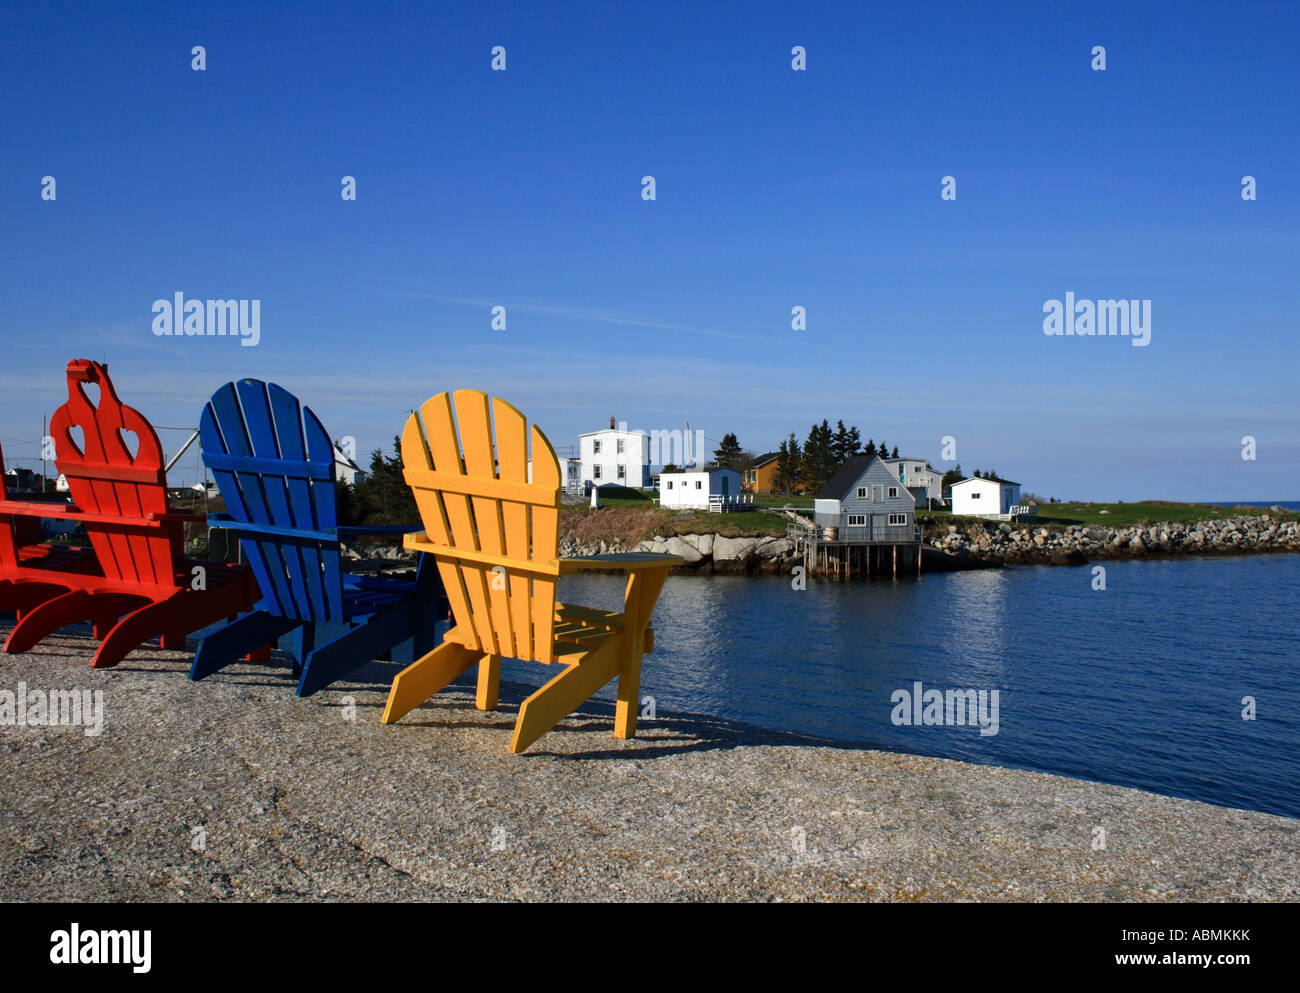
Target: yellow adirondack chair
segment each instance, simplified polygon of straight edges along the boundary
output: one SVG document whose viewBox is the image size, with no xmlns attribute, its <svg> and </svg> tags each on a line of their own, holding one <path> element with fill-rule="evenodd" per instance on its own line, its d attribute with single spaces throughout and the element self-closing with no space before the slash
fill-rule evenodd
<svg viewBox="0 0 1300 993">
<path fill-rule="evenodd" d="M 406 423 L 401 444 L 405 479 L 413 491 L 425 531 L 405 536 L 405 547 L 432 555 L 438 566 L 456 623 L 440 645 L 407 667 L 394 680 L 382 721 L 393 724 L 477 663 L 477 708 L 495 710 L 502 657 L 565 665 L 563 670 L 523 702 L 509 750 L 520 753 L 612 679 L 618 677 L 615 736 L 626 739 L 635 735 L 642 654 L 654 651 L 650 617 L 670 567 L 684 560 L 664 554 L 614 554 L 578 559 L 557 557 L 560 471 L 552 446 L 537 425 L 531 427 L 532 481 L 528 481 L 528 426 L 524 416 L 502 398 L 490 399 L 483 391 L 459 390 L 452 396 L 445 392 L 431 398 Z M 556 577 L 584 569 L 620 570 L 629 574 L 622 614 L 556 602 Z"/>
</svg>

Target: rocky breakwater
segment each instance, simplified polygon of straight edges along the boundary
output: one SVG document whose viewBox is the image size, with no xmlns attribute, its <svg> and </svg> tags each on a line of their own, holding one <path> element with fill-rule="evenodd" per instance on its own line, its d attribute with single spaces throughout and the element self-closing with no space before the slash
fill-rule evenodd
<svg viewBox="0 0 1300 993">
<path fill-rule="evenodd" d="M 629 548 L 617 543 L 598 541 L 588 545 L 562 539 L 559 551 L 562 556 L 574 557 L 623 552 L 645 552 L 666 553 L 682 557 L 687 570 L 706 573 L 772 573 L 785 572 L 803 561 L 795 552 L 793 543 L 789 538 L 771 536 L 751 537 L 728 537 L 716 534 L 688 534 L 668 537 L 657 535 L 650 539 L 641 541 Z"/>
<path fill-rule="evenodd" d="M 970 559 L 989 564 L 1047 564 L 1080 565 L 1096 560 L 1140 557 L 1300 551 L 1300 523 L 1290 515 L 1283 519 L 1270 514 L 1235 516 L 1187 524 L 1164 521 L 1123 527 L 1081 526 L 1056 527 L 1015 525 L 986 521 L 965 521 L 959 524 L 947 524 L 947 519 L 927 521 L 923 535 L 925 546 L 959 559 Z"/>
</svg>

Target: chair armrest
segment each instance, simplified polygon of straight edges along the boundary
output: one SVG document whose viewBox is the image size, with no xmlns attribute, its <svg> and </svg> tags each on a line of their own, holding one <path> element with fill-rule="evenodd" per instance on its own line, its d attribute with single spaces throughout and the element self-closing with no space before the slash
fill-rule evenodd
<svg viewBox="0 0 1300 993">
<path fill-rule="evenodd" d="M 180 514 L 171 512 L 161 513 L 152 512 L 136 516 L 83 511 L 74 505 L 6 500 L 0 502 L 0 514 L 11 514 L 17 516 L 72 520 L 90 523 L 156 528 L 172 522 L 186 520 L 204 521 L 202 516 Z"/>
<path fill-rule="evenodd" d="M 341 539 L 361 535 L 402 535 L 423 530 L 421 525 L 384 525 L 368 526 L 361 525 L 357 526 L 338 526 L 336 530 Z"/>
<path fill-rule="evenodd" d="M 207 520 L 210 529 L 219 528 L 241 537 L 256 540 L 274 541 L 278 539 L 286 539 L 311 542 L 337 542 L 338 538 L 333 531 L 329 531 L 287 528 L 266 524 L 236 521 L 228 514 L 209 514 Z"/>
<path fill-rule="evenodd" d="M 685 564 L 685 560 L 679 556 L 661 553 L 611 553 L 587 557 L 564 557 L 559 559 L 560 575 L 570 574 L 586 570 L 597 570 L 630 572 L 647 569 L 668 568 L 672 566 Z"/>
</svg>

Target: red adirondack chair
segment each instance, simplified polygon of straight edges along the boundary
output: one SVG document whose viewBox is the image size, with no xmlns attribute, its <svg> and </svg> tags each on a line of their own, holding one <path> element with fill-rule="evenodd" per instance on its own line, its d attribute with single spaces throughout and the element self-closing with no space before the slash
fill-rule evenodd
<svg viewBox="0 0 1300 993">
<path fill-rule="evenodd" d="M 103 579 L 92 549 L 42 543 L 41 518 L 58 518 L 66 516 L 66 504 L 10 499 L 4 480 L 3 451 L 0 447 L 0 612 L 15 612 L 19 620 L 28 611 L 41 603 L 77 588 L 83 588 Z"/>
<path fill-rule="evenodd" d="M 101 642 L 91 664 L 97 668 L 112 667 L 147 640 L 160 637 L 163 648 L 184 648 L 186 634 L 251 608 L 258 594 L 250 573 L 242 567 L 186 560 L 183 556 L 183 523 L 205 518 L 168 511 L 161 443 L 151 425 L 139 412 L 121 403 L 104 366 L 88 360 L 73 360 L 67 367 L 69 399 L 50 419 L 58 471 L 66 477 L 75 506 L 58 515 L 82 521 L 98 563 L 98 576 L 60 574 L 67 591 L 43 600 L 24 612 L 3 647 L 9 654 L 27 651 L 45 636 L 70 623 L 91 621 Z M 84 387 L 92 382 L 100 388 L 99 404 L 93 403 Z M 131 432 L 139 443 L 132 455 L 123 432 Z M 82 440 L 74 438 L 72 428 L 80 428 Z"/>
</svg>

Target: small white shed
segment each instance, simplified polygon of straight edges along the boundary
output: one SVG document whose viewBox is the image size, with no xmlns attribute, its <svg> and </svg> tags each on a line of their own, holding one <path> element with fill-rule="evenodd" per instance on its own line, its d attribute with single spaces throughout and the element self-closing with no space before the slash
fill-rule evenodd
<svg viewBox="0 0 1300 993">
<path fill-rule="evenodd" d="M 1021 500 L 1020 484 L 994 477 L 970 477 L 951 485 L 953 515 L 998 516 L 1015 514 Z"/>
<path fill-rule="evenodd" d="M 724 503 L 737 500 L 741 494 L 741 479 L 738 470 L 720 469 L 660 473 L 660 506 L 669 509 L 709 509 L 711 498 L 721 497 Z"/>
</svg>

